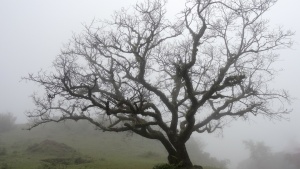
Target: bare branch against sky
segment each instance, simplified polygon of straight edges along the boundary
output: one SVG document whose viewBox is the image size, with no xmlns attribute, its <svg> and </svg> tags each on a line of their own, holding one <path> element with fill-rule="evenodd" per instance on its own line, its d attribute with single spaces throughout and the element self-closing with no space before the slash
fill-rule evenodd
<svg viewBox="0 0 300 169">
<path fill-rule="evenodd" d="M 261 102 L 251 97 L 258 91 L 262 94 L 260 99 L 267 100 L 273 98 L 286 98 L 285 93 L 274 94 L 273 88 L 288 90 L 292 97 L 298 97 L 300 80 L 296 77 L 300 71 L 298 64 L 300 63 L 298 45 L 300 39 L 297 33 L 295 39 L 296 43 L 291 51 L 281 50 L 279 60 L 271 67 L 265 67 L 268 63 L 272 63 L 274 58 L 273 53 L 269 53 L 267 61 L 259 55 L 251 58 L 246 55 L 241 61 L 233 60 L 232 65 L 226 71 L 226 64 L 236 53 L 230 51 L 241 51 L 253 53 L 284 45 L 275 43 L 277 39 L 284 38 L 288 35 L 284 33 L 265 39 L 261 42 L 274 42 L 272 47 L 257 42 L 268 35 L 251 40 L 252 35 L 261 33 L 265 25 L 274 25 L 270 29 L 276 28 L 281 25 L 296 32 L 300 29 L 297 19 L 299 2 L 295 0 L 280 0 L 271 10 L 265 14 L 265 18 L 270 18 L 270 23 L 266 23 L 262 20 L 261 24 L 250 26 L 246 29 L 247 33 L 242 32 L 225 35 L 221 28 L 228 26 L 228 30 L 235 29 L 243 30 L 238 24 L 232 26 L 231 20 L 235 23 L 250 23 L 255 20 L 255 15 L 238 15 L 238 11 L 233 11 L 231 15 L 218 15 L 215 20 L 207 22 L 207 31 L 212 36 L 204 36 L 200 43 L 206 44 L 204 49 L 197 51 L 210 57 L 201 64 L 196 61 L 199 71 L 193 70 L 191 75 L 194 85 L 203 87 L 194 88 L 199 94 L 194 98 L 199 101 L 203 96 L 217 81 L 224 70 L 227 74 L 220 81 L 220 90 L 223 86 L 226 91 L 218 91 L 211 95 L 212 99 L 206 103 L 205 109 L 217 110 L 225 104 L 234 104 L 233 98 L 240 97 L 239 103 L 229 109 L 238 115 L 244 115 L 242 110 L 249 109 L 253 115 L 244 116 L 251 124 L 244 124 L 239 121 L 231 123 L 231 127 L 227 127 L 223 134 L 224 138 L 215 139 L 205 135 L 206 139 L 211 139 L 214 147 L 207 146 L 212 152 L 217 149 L 223 149 L 217 153 L 223 158 L 227 156 L 229 151 L 235 151 L 239 155 L 239 150 L 222 145 L 240 145 L 239 149 L 243 148 L 241 139 L 249 139 L 263 141 L 272 146 L 283 147 L 291 137 L 300 138 L 296 131 L 299 127 L 300 116 L 297 112 L 300 108 L 297 100 L 286 110 L 294 110 L 288 117 L 291 121 L 275 122 L 275 125 L 260 118 L 268 116 L 271 112 L 269 108 L 279 108 L 277 103 Z M 119 18 L 125 17 L 126 22 L 105 22 L 111 26 L 126 24 L 130 18 L 119 13 L 114 15 L 113 11 L 125 6 L 124 10 L 136 1 L 131 0 L 117 1 L 92 1 L 88 3 L 79 1 L 37 1 L 33 0 L 24 2 L 11 0 L 5 0 L 0 2 L 1 37 L 0 42 L 0 52 L 1 60 L 0 64 L 1 92 L 0 100 L 1 104 L 0 111 L 5 112 L 9 111 L 18 116 L 18 122 L 25 122 L 24 111 L 33 109 L 33 104 L 28 96 L 35 91 L 39 94 L 44 88 L 37 89 L 37 84 L 19 82 L 21 76 L 25 76 L 29 72 L 37 72 L 42 68 L 46 70 L 53 70 L 51 63 L 60 52 L 61 47 L 68 42 L 75 32 L 72 48 L 65 47 L 62 54 L 69 52 L 88 52 L 93 53 L 93 51 L 84 51 L 78 44 L 96 45 L 100 48 L 112 48 L 104 52 L 103 62 L 107 62 L 111 66 L 130 78 L 126 72 L 136 69 L 139 64 L 135 65 L 132 60 L 138 61 L 139 57 L 122 60 L 121 55 L 112 63 L 110 56 L 120 54 L 115 51 L 119 50 L 124 53 L 134 53 L 133 46 L 110 46 L 106 39 L 112 41 L 114 37 L 121 39 L 120 43 L 125 43 L 123 36 L 114 32 L 100 36 L 93 35 L 96 27 L 86 27 L 86 32 L 81 37 L 77 36 L 83 29 L 93 21 L 98 26 L 98 18 L 107 19 L 115 16 L 115 21 Z M 183 40 L 187 42 L 196 40 L 187 36 L 201 32 L 201 27 L 196 29 L 195 25 L 203 22 L 201 17 L 195 20 L 191 19 L 190 11 L 186 10 L 183 16 L 184 23 L 187 31 L 182 30 L 181 22 L 165 22 L 168 18 L 173 18 L 176 10 L 184 9 L 183 3 L 173 4 L 169 1 L 166 7 L 172 14 L 167 14 L 163 21 L 168 24 L 161 25 L 159 31 L 164 32 L 157 37 L 152 36 L 152 40 L 158 42 L 153 51 L 148 63 L 155 62 L 161 63 L 160 66 L 147 65 L 145 74 L 149 79 L 144 80 L 164 92 L 166 96 L 171 96 L 176 91 L 170 81 L 176 82 L 172 78 L 186 66 L 193 62 L 192 54 L 187 53 L 186 57 L 176 57 L 172 60 L 160 60 L 154 54 L 167 56 L 169 51 L 180 53 L 184 53 L 185 49 L 191 48 L 178 40 Z M 138 89 L 135 96 L 141 95 L 140 106 L 144 98 L 150 103 L 154 103 L 171 111 L 167 104 L 161 105 L 155 102 L 157 96 L 152 96 L 153 91 L 140 88 L 138 84 L 131 83 L 116 74 L 109 73 L 109 67 L 102 67 L 100 71 L 108 70 L 102 77 L 94 78 L 88 75 L 95 72 L 85 72 L 81 69 L 81 75 L 77 75 L 78 80 L 85 79 L 86 84 L 106 86 L 106 91 L 113 86 L 102 84 L 103 79 L 110 80 L 109 75 L 114 75 L 123 85 L 128 85 L 121 95 L 124 99 L 133 98 L 135 93 L 130 93 L 128 86 L 133 89 Z M 178 98 L 184 99 L 178 112 L 183 116 L 187 115 L 183 113 L 193 104 L 194 96 L 188 94 L 191 90 L 188 85 L 189 79 L 182 78 L 185 84 L 175 83 L 179 89 Z M 227 124 L 228 120 L 224 121 L 218 121 L 204 124 L 197 120 L 198 128 L 194 131 L 210 131 Z M 281 69 L 285 70 L 278 73 L 273 82 L 267 85 L 261 85 L 271 79 L 261 78 L 257 72 L 267 75 L 274 74 L 273 69 Z M 230 42 L 224 49 L 228 58 L 222 58 L 216 47 L 225 42 Z M 106 95 L 101 102 L 104 110 L 106 102 L 110 98 L 110 106 L 115 106 L 120 102 Z M 72 87 L 77 91 L 89 91 L 90 86 L 82 87 L 79 80 Z M 160 46 L 160 40 L 168 42 L 170 37 L 176 37 L 178 42 L 173 44 Z M 158 71 L 165 72 L 166 76 L 159 74 L 155 77 L 161 83 L 157 84 L 151 80 Z M 64 94 L 53 88 L 48 88 L 46 94 Z M 133 34 L 127 34 L 125 28 L 131 28 L 123 25 L 122 30 L 128 38 L 138 38 Z M 63 57 L 57 57 L 55 64 L 56 68 L 64 65 L 58 65 L 63 61 Z M 116 116 L 111 119 L 106 116 L 107 121 L 113 120 L 115 127 L 119 124 Z M 250 60 L 255 62 L 254 69 L 246 69 Z M 183 128 L 178 128 L 183 131 L 189 125 L 181 119 L 177 124 L 182 121 Z M 219 101 L 223 97 L 232 98 L 228 103 Z M 210 118 L 209 113 L 199 117 L 201 119 Z M 87 102 L 82 102 L 80 108 L 88 107 Z M 130 108 L 136 100 L 124 105 Z M 233 161 L 239 157 L 233 155 L 229 158 Z M 108 33 L 107 27 L 98 27 L 104 31 Z M 130 75 L 138 75 L 139 71 L 133 71 Z M 241 36 L 245 37 L 246 41 L 238 41 Z M 129 63 L 123 67 L 116 63 Z M 257 114 L 264 114 L 258 118 L 252 118 Z M 90 63 L 81 67 L 96 66 Z M 132 119 L 147 120 L 138 116 Z M 222 8 L 225 14 L 230 8 Z M 217 19 L 223 19 L 226 18 L 225 22 L 219 22 Z M 217 37 L 221 40 L 214 41 L 210 39 Z M 72 90 L 71 86 L 66 82 L 67 87 Z M 87 94 L 73 92 L 83 96 Z M 148 125 L 153 125 L 153 121 L 149 121 Z M 137 21 L 129 24 L 140 24 Z M 72 49 L 77 42 L 78 47 Z M 146 51 L 142 47 L 139 52 Z M 185 92 L 188 100 L 184 100 Z M 35 101 L 43 103 L 43 99 Z M 111 111 L 112 115 L 117 109 Z M 164 10 L 159 13 L 164 15 Z M 189 6 L 191 10 L 196 8 Z M 274 76 L 263 76 L 272 78 Z M 207 15 L 202 15 L 206 19 Z M 169 48 L 177 50 L 167 50 Z M 175 15 L 179 17 L 183 15 Z M 129 114 L 126 118 L 130 118 Z"/>
</svg>

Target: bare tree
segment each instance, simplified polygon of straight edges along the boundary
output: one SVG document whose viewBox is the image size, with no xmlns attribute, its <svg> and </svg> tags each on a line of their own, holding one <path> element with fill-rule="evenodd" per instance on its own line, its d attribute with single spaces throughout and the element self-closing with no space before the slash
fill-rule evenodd
<svg viewBox="0 0 300 169">
<path fill-rule="evenodd" d="M 251 115 L 261 115 L 271 118 L 281 118 L 290 111 L 283 108 L 285 103 L 289 102 L 289 97 L 285 91 L 275 90 L 268 86 L 269 82 L 273 79 L 276 71 L 271 67 L 278 55 L 273 52 L 278 49 L 292 46 L 291 39 L 293 32 L 271 27 L 263 15 L 271 6 L 275 4 L 277 0 L 187 0 L 185 9 L 179 13 L 176 21 L 171 21 L 166 17 L 165 0 L 147 0 L 129 9 L 123 9 L 115 14 L 111 21 L 99 21 L 86 26 L 82 34 L 74 36 L 53 63 L 55 70 L 51 72 L 46 71 L 35 74 L 30 74 L 26 79 L 36 82 L 45 88 L 45 96 L 34 95 L 33 98 L 36 108 L 27 114 L 32 120 L 30 128 L 49 122 L 60 122 L 68 119 L 75 120 L 87 120 L 99 129 L 104 131 L 123 132 L 129 131 L 150 139 L 158 140 L 163 144 L 169 154 L 168 161 L 172 164 L 180 164 L 184 167 L 192 167 L 185 144 L 194 132 L 202 133 L 206 132 L 210 133 L 221 128 L 227 123 L 233 119 L 241 118 L 246 119 Z"/>
</svg>

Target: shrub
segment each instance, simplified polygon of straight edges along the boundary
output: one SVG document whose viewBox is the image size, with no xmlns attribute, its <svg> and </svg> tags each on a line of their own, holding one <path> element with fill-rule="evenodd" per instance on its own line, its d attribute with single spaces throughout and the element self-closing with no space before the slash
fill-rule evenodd
<svg viewBox="0 0 300 169">
<path fill-rule="evenodd" d="M 174 165 L 166 163 L 164 164 L 158 164 L 153 167 L 153 169 L 182 169 L 182 166 L 181 168 L 179 163 L 179 165 Z M 194 164 L 193 169 L 203 169 L 203 168 L 203 167 L 196 165 L 195 166 Z M 217 169 L 215 168 L 204 168 L 205 169 Z"/>
<path fill-rule="evenodd" d="M 74 162 L 77 166 L 79 164 L 88 163 L 93 162 L 91 161 L 93 160 L 80 157 L 78 157 L 74 159 Z"/>
<path fill-rule="evenodd" d="M 178 167 L 174 165 L 165 163 L 166 164 L 158 164 L 153 167 L 153 169 L 178 169 Z"/>
<path fill-rule="evenodd" d="M 7 152 L 6 148 L 2 147 L 0 147 L 0 156 L 3 156 L 7 154 Z"/>
<path fill-rule="evenodd" d="M 15 124 L 16 118 L 12 113 L 0 113 L 0 133 L 2 133 L 10 130 L 14 128 Z"/>
<path fill-rule="evenodd" d="M 6 163 L 2 163 L 0 167 L 0 169 L 11 169 L 11 167 Z"/>
<path fill-rule="evenodd" d="M 39 169 L 65 169 L 68 167 L 66 165 L 56 164 L 42 163 L 41 165 L 36 168 Z"/>
</svg>

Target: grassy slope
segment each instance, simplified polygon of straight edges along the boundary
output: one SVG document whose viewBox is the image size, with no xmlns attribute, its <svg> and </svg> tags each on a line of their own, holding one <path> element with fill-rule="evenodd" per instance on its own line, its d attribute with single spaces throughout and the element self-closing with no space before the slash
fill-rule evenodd
<svg viewBox="0 0 300 169">
<path fill-rule="evenodd" d="M 160 143 L 156 141 L 143 138 L 135 135 L 131 136 L 125 133 L 112 133 L 96 131 L 89 126 L 83 123 L 74 123 L 69 122 L 66 124 L 49 124 L 45 126 L 41 126 L 30 131 L 22 130 L 23 126 L 19 126 L 15 129 L 9 132 L 0 134 L 0 148 L 5 147 L 7 151 L 5 156 L 0 156 L 0 169 L 42 169 L 43 162 L 40 160 L 53 157 L 46 154 L 33 154 L 26 151 L 27 147 L 35 143 L 39 143 L 45 139 L 54 140 L 60 143 L 64 143 L 74 148 L 83 157 L 88 157 L 92 159 L 92 162 L 78 165 L 61 166 L 61 168 L 74 169 L 151 169 L 155 164 L 166 162 L 166 153 Z"/>
<path fill-rule="evenodd" d="M 152 168 L 153 165 L 157 163 L 165 162 L 165 153 L 161 150 L 163 150 L 159 143 L 151 140 L 145 139 L 135 136 L 131 137 L 127 137 L 126 134 L 105 133 L 94 130 L 88 126 L 79 123 L 75 125 L 71 124 L 66 125 L 62 124 L 52 124 L 36 128 L 30 131 L 22 130 L 20 126 L 14 130 L 9 132 L 0 134 L 0 147 L 6 148 L 7 152 L 5 156 L 0 156 L 0 168 L 7 165 L 9 167 L 16 169 L 37 169 L 41 164 L 41 159 L 49 158 L 52 157 L 44 154 L 34 154 L 26 152 L 27 147 L 36 143 L 38 143 L 46 139 L 52 140 L 69 145 L 78 151 L 83 157 L 87 156 L 91 157 L 93 162 L 79 165 L 71 165 L 66 168 L 82 168 L 121 169 L 119 168 L 128 169 Z M 147 152 L 154 152 L 160 155 L 158 157 L 152 156 L 149 158 L 144 158 L 147 156 Z"/>
</svg>

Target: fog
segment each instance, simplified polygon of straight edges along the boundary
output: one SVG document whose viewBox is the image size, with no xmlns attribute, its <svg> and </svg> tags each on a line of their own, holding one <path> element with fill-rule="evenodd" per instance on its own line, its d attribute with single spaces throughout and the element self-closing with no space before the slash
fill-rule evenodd
<svg viewBox="0 0 300 169">
<path fill-rule="evenodd" d="M 35 84 L 21 81 L 21 77 L 25 76 L 29 73 L 34 73 L 42 69 L 50 69 L 54 57 L 58 55 L 64 43 L 67 43 L 73 33 L 80 32 L 83 28 L 82 23 L 89 23 L 94 19 L 108 19 L 115 10 L 134 4 L 135 0 L 90 0 L 86 1 L 72 0 L 66 0 L 62 1 L 56 0 L 29 0 L 25 1 L 15 0 L 0 0 L 0 19 L 1 23 L 0 32 L 0 77 L 1 81 L 0 86 L 0 112 L 13 112 L 17 117 L 17 123 L 25 123 L 27 120 L 24 112 L 33 108 L 32 102 L 29 96 L 34 92 L 41 90 Z M 249 157 L 250 153 L 245 147 L 243 143 L 244 140 L 252 140 L 255 142 L 261 142 L 270 147 L 274 153 L 279 152 L 293 152 L 296 148 L 300 146 L 300 135 L 299 131 L 300 127 L 300 106 L 299 102 L 300 90 L 299 66 L 300 60 L 299 56 L 300 28 L 299 18 L 300 14 L 299 8 L 300 4 L 300 0 L 280 0 L 265 16 L 270 19 L 272 25 L 282 25 L 285 29 L 289 29 L 296 32 L 294 39 L 295 43 L 292 49 L 287 49 L 279 51 L 281 56 L 275 67 L 281 69 L 276 78 L 270 85 L 275 88 L 288 90 L 293 98 L 292 104 L 286 107 L 294 110 L 290 114 L 286 116 L 287 120 L 272 120 L 260 117 L 252 117 L 247 121 L 239 120 L 233 121 L 224 128 L 223 132 L 219 132 L 214 134 L 194 134 L 193 137 L 200 138 L 205 142 L 205 151 L 209 152 L 214 156 L 221 159 L 227 159 L 231 161 L 230 168 L 236 168 L 239 162 L 245 160 Z M 168 6 L 171 18 L 178 9 L 182 9 L 182 3 L 169 1 Z"/>
</svg>

